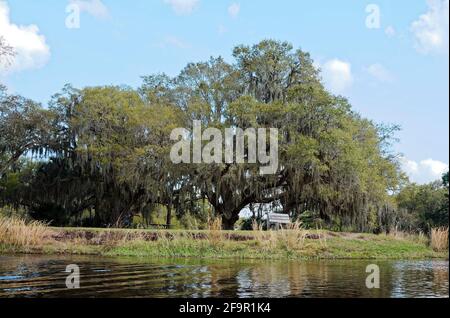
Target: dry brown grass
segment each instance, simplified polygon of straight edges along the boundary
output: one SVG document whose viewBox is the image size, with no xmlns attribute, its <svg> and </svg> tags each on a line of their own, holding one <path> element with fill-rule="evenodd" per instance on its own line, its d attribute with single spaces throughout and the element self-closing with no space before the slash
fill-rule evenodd
<svg viewBox="0 0 450 318">
<path fill-rule="evenodd" d="M 9 218 L 0 216 L 0 244 L 3 244 L 15 247 L 26 248 L 34 247 L 43 245 L 49 236 L 51 231 L 46 224 L 38 221 L 34 221 L 28 222 L 20 218 L 13 217 Z"/>
<path fill-rule="evenodd" d="M 288 225 L 287 229 L 283 229 L 283 228 L 279 231 L 277 233 L 278 244 L 283 247 L 287 250 L 297 250 L 303 248 L 305 242 L 307 231 L 304 230 L 301 223 L 297 221 L 289 225 Z"/>
<path fill-rule="evenodd" d="M 263 249 L 268 251 L 272 250 L 276 248 L 280 248 L 288 251 L 299 250 L 304 247 L 306 238 L 308 233 L 302 226 L 301 222 L 295 222 L 277 231 L 273 230 L 263 231 L 262 225 L 254 221 L 252 224 L 253 235 L 255 239 L 258 243 Z"/>
<path fill-rule="evenodd" d="M 263 230 L 263 224 L 257 221 L 258 220 L 253 220 L 252 223 L 252 231 L 257 233 Z"/>
<path fill-rule="evenodd" d="M 255 220 L 253 220 L 252 225 L 252 235 L 257 244 L 261 246 L 264 251 L 269 251 L 275 248 L 277 244 L 277 236 L 276 232 L 271 230 L 265 231 L 263 229 L 263 224 L 259 223 Z"/>
<path fill-rule="evenodd" d="M 400 230 L 396 227 L 392 229 L 391 230 L 388 235 L 390 237 L 395 238 L 393 239 L 398 239 L 402 240 L 407 238 L 408 237 L 408 233 L 404 232 Z"/>
<path fill-rule="evenodd" d="M 448 227 L 446 228 L 440 227 L 442 228 L 435 228 L 431 230 L 431 241 L 430 243 L 433 250 L 438 251 L 444 251 L 448 249 L 448 245 L 449 231 Z"/>
<path fill-rule="evenodd" d="M 208 219 L 208 231 L 207 236 L 208 240 L 211 245 L 216 246 L 221 244 L 224 238 L 222 234 L 222 219 L 221 217 L 217 217 L 212 219 Z"/>
<path fill-rule="evenodd" d="M 421 244 L 427 245 L 429 242 L 429 240 L 425 234 L 421 231 L 412 233 L 410 232 L 401 231 L 396 228 L 390 232 L 388 236 L 397 240 L 406 240 Z"/>
</svg>

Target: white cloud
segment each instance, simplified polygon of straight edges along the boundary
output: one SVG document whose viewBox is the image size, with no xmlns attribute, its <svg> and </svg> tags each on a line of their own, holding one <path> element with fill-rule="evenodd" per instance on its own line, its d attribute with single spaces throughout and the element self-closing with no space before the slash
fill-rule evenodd
<svg viewBox="0 0 450 318">
<path fill-rule="evenodd" d="M 10 12 L 8 4 L 4 1 L 0 1 L 0 36 L 3 36 L 5 40 L 14 50 L 16 54 L 10 66 L 6 69 L 4 65 L 0 65 L 0 73 L 11 72 L 37 68 L 44 66 L 50 58 L 50 49 L 44 36 L 40 32 L 38 26 L 33 24 L 25 26 L 11 23 L 10 18 Z"/>
<path fill-rule="evenodd" d="M 160 47 L 164 47 L 162 48 L 169 46 L 181 49 L 186 49 L 191 47 L 192 46 L 188 43 L 187 43 L 175 36 L 167 36 L 161 44 Z"/>
<path fill-rule="evenodd" d="M 333 93 L 338 94 L 342 93 L 353 85 L 353 77 L 350 63 L 337 59 L 331 59 L 321 66 L 322 72 L 322 76 L 324 80 L 325 86 L 330 89 Z"/>
<path fill-rule="evenodd" d="M 191 14 L 198 5 L 199 4 L 199 0 L 164 0 L 165 3 L 170 5 L 177 15 L 187 15 Z"/>
<path fill-rule="evenodd" d="M 233 18 L 237 18 L 240 12 L 240 4 L 236 3 L 232 3 L 228 8 L 228 11 L 229 15 Z"/>
<path fill-rule="evenodd" d="M 415 40 L 415 47 L 419 52 L 424 54 L 437 53 L 443 53 L 448 54 L 449 40 L 448 42 L 449 34 L 448 32 L 449 28 L 449 0 L 428 0 L 427 2 L 429 11 L 421 16 L 417 20 L 412 23 L 411 27 Z"/>
<path fill-rule="evenodd" d="M 401 161 L 402 166 L 402 170 L 407 174 L 411 181 L 416 183 L 423 184 L 438 180 L 440 180 L 443 174 L 449 170 L 449 165 L 443 162 L 431 159 L 423 160 L 419 162 L 414 161 L 403 158 Z"/>
<path fill-rule="evenodd" d="M 219 24 L 218 31 L 219 35 L 222 35 L 228 32 L 228 30 L 225 26 L 221 24 L 220 26 Z"/>
<path fill-rule="evenodd" d="M 389 37 L 394 37 L 396 35 L 396 31 L 394 27 L 392 26 L 388 26 L 385 30 L 385 34 Z"/>
<path fill-rule="evenodd" d="M 69 0 L 69 3 L 72 4 L 77 5 L 80 11 L 81 12 L 85 12 L 94 17 L 103 19 L 109 17 L 109 11 L 105 4 L 100 0 Z"/>
<path fill-rule="evenodd" d="M 367 72 L 373 77 L 377 80 L 381 82 L 392 82 L 393 80 L 393 76 L 382 64 L 378 63 L 370 65 L 367 69 Z"/>
</svg>

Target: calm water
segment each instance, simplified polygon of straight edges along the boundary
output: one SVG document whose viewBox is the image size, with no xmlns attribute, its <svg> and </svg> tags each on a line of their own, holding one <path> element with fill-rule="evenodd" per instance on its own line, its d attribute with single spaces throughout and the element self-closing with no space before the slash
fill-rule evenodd
<svg viewBox="0 0 450 318">
<path fill-rule="evenodd" d="M 230 261 L 208 261 L 119 258 L 36 256 L 4 256 L 0 257 L 0 297 L 243 297 L 384 297 L 449 297 L 448 261 L 325 261 L 303 262 L 279 262 L 257 261 L 252 262 Z M 368 290 L 365 285 L 366 276 L 365 269 L 368 264 L 376 264 L 380 266 L 381 285 L 379 290 Z M 65 285 L 66 276 L 65 269 L 68 264 L 77 264 L 81 270 L 80 289 L 67 289 Z"/>
</svg>

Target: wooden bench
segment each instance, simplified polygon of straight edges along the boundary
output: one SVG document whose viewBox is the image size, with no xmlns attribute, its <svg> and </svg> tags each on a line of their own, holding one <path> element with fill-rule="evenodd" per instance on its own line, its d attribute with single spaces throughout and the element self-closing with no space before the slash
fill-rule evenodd
<svg viewBox="0 0 450 318">
<path fill-rule="evenodd" d="M 285 214 L 273 213 L 268 213 L 267 216 L 267 229 L 278 229 L 286 225 L 288 225 L 292 223 L 290 219 L 289 215 Z"/>
</svg>

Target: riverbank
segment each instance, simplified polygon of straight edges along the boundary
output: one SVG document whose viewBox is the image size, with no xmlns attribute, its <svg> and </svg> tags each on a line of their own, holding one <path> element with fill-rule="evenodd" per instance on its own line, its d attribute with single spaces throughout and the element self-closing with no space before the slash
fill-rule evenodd
<svg viewBox="0 0 450 318">
<path fill-rule="evenodd" d="M 0 231 L 0 253 L 74 254 L 79 255 L 127 256 L 144 257 L 187 257 L 216 259 L 221 258 L 262 259 L 428 259 L 435 258 L 448 259 L 448 249 L 437 251 L 430 247 L 429 239 L 425 237 L 398 233 L 394 235 L 380 235 L 336 232 L 317 230 L 310 231 L 301 229 L 274 231 L 224 231 L 218 230 L 196 231 L 133 230 L 113 229 L 55 228 L 42 226 L 38 224 L 22 226 L 20 224 L 12 226 L 9 230 Z"/>
</svg>

